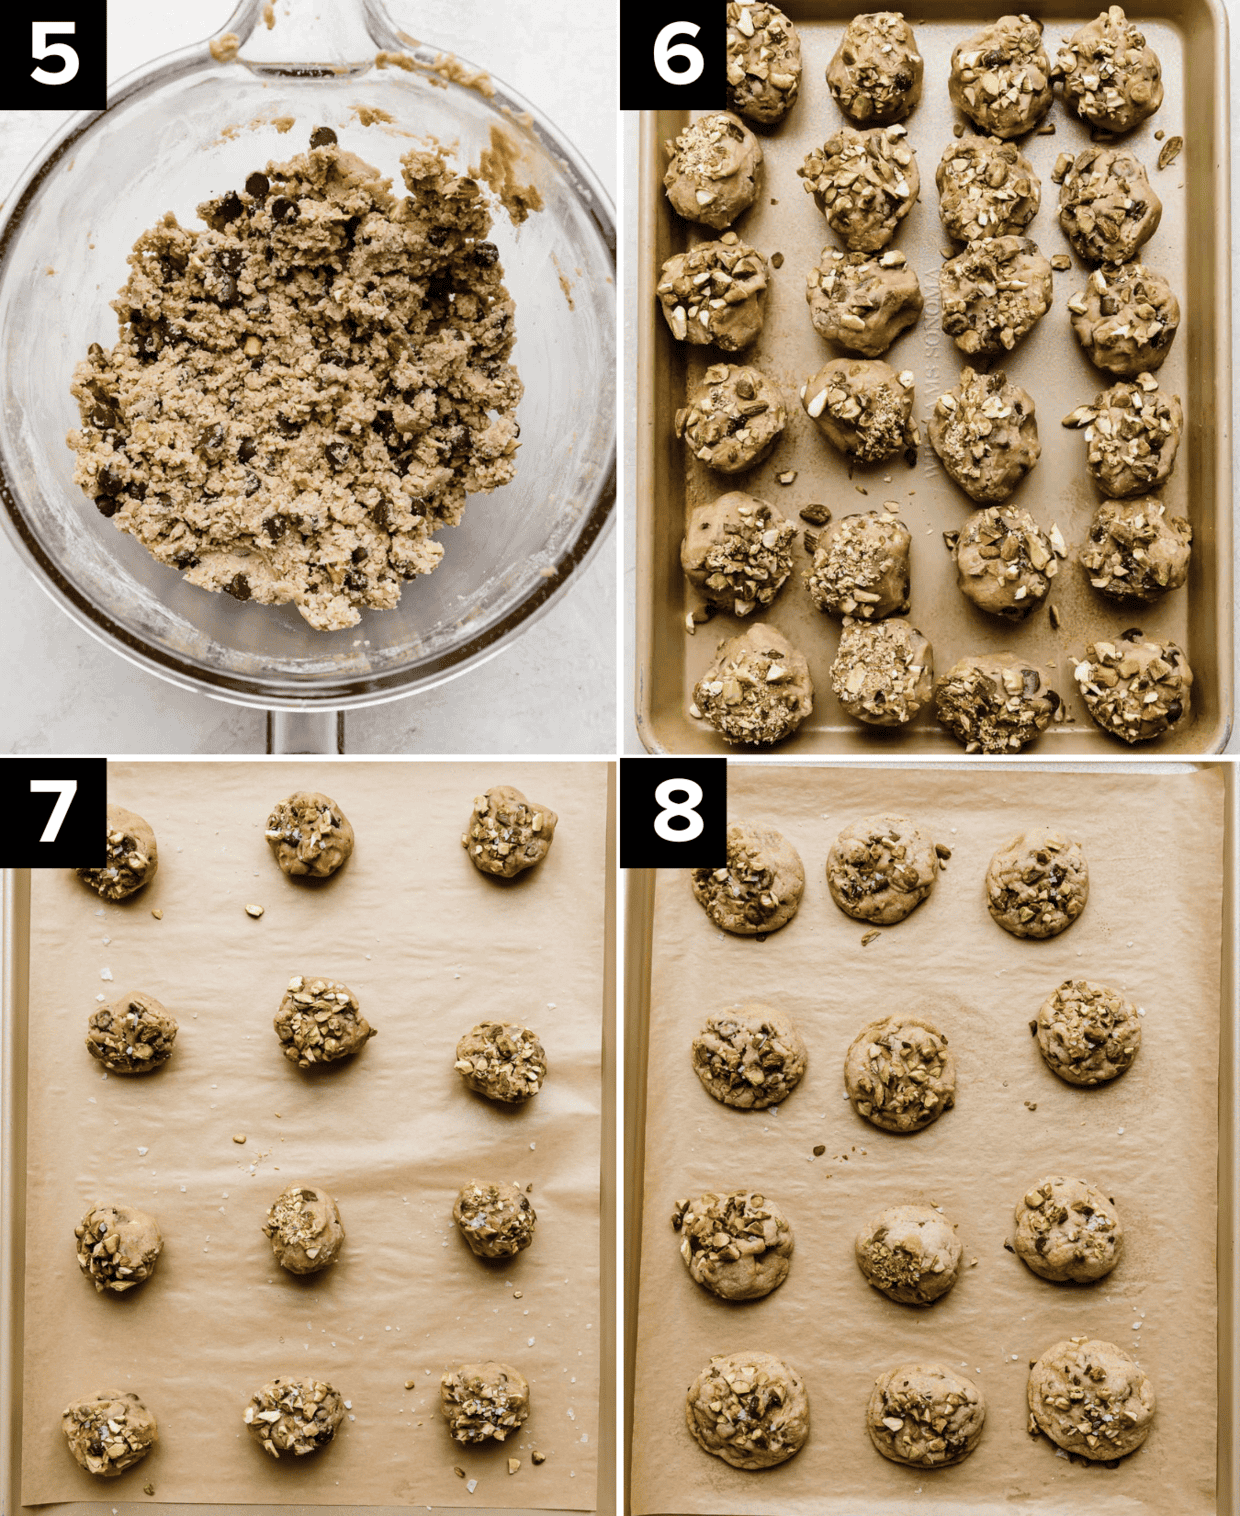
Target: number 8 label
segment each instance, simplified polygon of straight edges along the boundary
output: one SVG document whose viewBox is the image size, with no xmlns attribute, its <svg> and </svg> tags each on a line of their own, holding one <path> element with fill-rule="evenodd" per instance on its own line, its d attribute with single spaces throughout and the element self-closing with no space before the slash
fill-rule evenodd
<svg viewBox="0 0 1240 1516">
<path fill-rule="evenodd" d="M 654 793 L 655 802 L 662 808 L 655 819 L 654 830 L 661 839 L 668 842 L 683 842 L 695 840 L 704 830 L 704 821 L 696 809 L 703 799 L 703 790 L 695 781 L 673 777 L 660 783 Z M 681 827 L 672 827 L 672 818 L 681 818 L 688 824 Z M 680 793 L 687 798 L 678 804 L 673 797 Z"/>
</svg>

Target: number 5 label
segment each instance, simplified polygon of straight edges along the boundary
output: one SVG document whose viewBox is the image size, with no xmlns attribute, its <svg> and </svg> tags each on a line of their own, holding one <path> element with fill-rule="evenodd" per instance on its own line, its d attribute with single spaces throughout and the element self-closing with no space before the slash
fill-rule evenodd
<svg viewBox="0 0 1240 1516">
<path fill-rule="evenodd" d="M 721 0 L 672 0 L 666 7 L 650 8 L 627 4 L 621 7 L 621 53 L 620 102 L 622 109 L 707 111 L 723 109 L 726 104 L 726 9 Z"/>
<path fill-rule="evenodd" d="M 727 761 L 720 758 L 622 758 L 620 773 L 620 863 L 622 868 L 661 867 L 679 868 L 712 867 L 723 863 L 726 855 Z"/>
<path fill-rule="evenodd" d="M 9 0 L 6 39 L 11 44 L 0 63 L 5 108 L 64 111 L 94 111 L 107 109 L 107 0 Z"/>
</svg>

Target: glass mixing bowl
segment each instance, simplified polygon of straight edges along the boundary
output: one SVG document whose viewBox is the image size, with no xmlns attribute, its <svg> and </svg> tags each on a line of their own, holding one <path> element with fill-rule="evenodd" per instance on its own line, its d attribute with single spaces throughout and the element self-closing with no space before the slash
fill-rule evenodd
<svg viewBox="0 0 1240 1516">
<path fill-rule="evenodd" d="M 615 238 L 612 205 L 587 166 L 539 111 L 501 85 L 395 31 L 377 0 L 294 0 L 272 30 L 263 25 L 261 0 L 244 0 L 227 25 L 241 43 L 237 59 L 217 62 L 204 41 L 129 77 L 114 88 L 107 112 L 79 114 L 56 136 L 9 196 L 0 235 L 0 353 L 4 367 L 0 420 L 0 488 L 7 531 L 44 586 L 77 623 L 137 664 L 180 685 L 235 702 L 284 710 L 337 709 L 373 703 L 438 684 L 499 651 L 574 581 L 606 532 L 615 500 Z M 101 516 L 73 481 L 74 456 L 64 438 L 80 419 L 68 383 L 90 342 L 115 343 L 118 323 L 108 304 L 124 281 L 133 241 L 171 208 L 189 226 L 199 201 L 242 184 L 249 171 L 304 151 L 315 125 L 333 126 L 341 141 L 400 184 L 399 157 L 429 137 L 451 148 L 457 165 L 477 164 L 497 124 L 517 146 L 516 175 L 539 189 L 545 207 L 515 229 L 497 207 L 494 232 L 518 318 L 515 363 L 525 385 L 517 477 L 494 494 L 471 496 L 462 524 L 439 535 L 445 557 L 434 573 L 405 584 L 398 609 L 366 612 L 359 626 L 335 633 L 312 632 L 293 607 L 261 607 L 192 587 Z M 358 107 L 384 110 L 394 121 L 361 127 Z M 401 54 L 403 62 L 376 63 L 380 52 Z M 274 123 L 295 116 L 286 135 Z"/>
</svg>

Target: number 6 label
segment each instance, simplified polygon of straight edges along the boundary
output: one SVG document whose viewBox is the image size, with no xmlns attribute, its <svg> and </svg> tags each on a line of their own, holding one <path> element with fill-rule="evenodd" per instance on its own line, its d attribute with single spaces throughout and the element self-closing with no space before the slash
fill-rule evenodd
<svg viewBox="0 0 1240 1516">
<path fill-rule="evenodd" d="M 622 868 L 688 868 L 720 866 L 726 859 L 727 763 L 723 758 L 622 758 L 620 764 L 620 864 Z"/>
<path fill-rule="evenodd" d="M 717 111 L 726 107 L 726 7 L 718 0 L 673 0 L 671 5 L 656 7 L 621 6 L 620 105 L 625 110 L 672 110 Z"/>
<path fill-rule="evenodd" d="M 673 43 L 673 39 L 684 34 L 696 38 L 702 28 L 693 22 L 678 21 L 665 25 L 655 39 L 653 54 L 655 67 L 660 77 L 669 84 L 686 85 L 695 82 L 704 73 L 705 63 L 701 50 L 686 42 Z M 672 60 L 684 60 L 686 67 L 672 68 Z"/>
</svg>

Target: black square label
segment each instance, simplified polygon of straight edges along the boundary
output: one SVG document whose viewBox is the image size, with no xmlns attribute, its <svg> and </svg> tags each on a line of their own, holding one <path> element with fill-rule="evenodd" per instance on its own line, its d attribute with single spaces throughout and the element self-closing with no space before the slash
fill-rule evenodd
<svg viewBox="0 0 1240 1516">
<path fill-rule="evenodd" d="M 0 867 L 102 867 L 106 860 L 106 758 L 25 757 L 0 760 L 0 789 L 6 820 L 3 848 L 0 852 Z"/>
<path fill-rule="evenodd" d="M 107 7 L 105 0 L 17 0 L 1 33 L 6 44 L 0 70 L 4 106 L 9 109 L 73 111 L 107 109 Z"/>
<path fill-rule="evenodd" d="M 726 0 L 672 0 L 669 4 L 648 8 L 632 4 L 622 5 L 620 21 L 621 39 L 620 106 L 627 110 L 688 109 L 707 111 L 726 109 Z"/>
<path fill-rule="evenodd" d="M 622 868 L 669 867 L 673 868 L 722 866 L 726 859 L 727 767 L 725 758 L 623 758 L 620 773 L 620 864 Z"/>
</svg>

